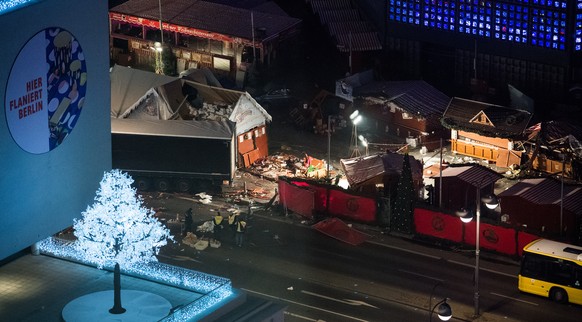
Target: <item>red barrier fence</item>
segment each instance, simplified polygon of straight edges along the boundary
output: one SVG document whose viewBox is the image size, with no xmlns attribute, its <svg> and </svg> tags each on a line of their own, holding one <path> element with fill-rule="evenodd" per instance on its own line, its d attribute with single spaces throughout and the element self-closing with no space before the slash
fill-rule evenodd
<svg viewBox="0 0 582 322">
<path fill-rule="evenodd" d="M 372 223 L 376 221 L 377 203 L 375 198 L 352 194 L 337 187 L 315 184 L 306 181 L 298 180 L 285 180 L 279 179 L 278 183 L 280 196 L 280 203 L 284 206 L 296 213 L 308 218 L 312 218 L 315 212 L 325 213 L 331 216 L 339 217 L 365 223 Z M 327 204 L 328 198 L 329 193 L 329 205 Z"/>
<path fill-rule="evenodd" d="M 313 214 L 315 195 L 314 197 L 315 192 L 307 185 L 302 185 L 300 186 L 292 184 L 279 179 L 278 183 L 279 199 L 281 204 L 290 210 L 306 218 L 313 218 Z"/>
<path fill-rule="evenodd" d="M 301 216 L 312 219 L 314 214 L 318 212 L 359 222 L 370 223 L 376 222 L 378 210 L 376 199 L 351 193 L 334 187 L 298 180 L 283 180 L 278 180 L 280 204 Z M 414 208 L 414 221 L 416 234 L 429 236 L 454 242 L 475 245 L 476 222 L 462 223 L 457 216 L 421 208 Z M 514 228 L 503 227 L 481 222 L 480 229 L 480 247 L 486 249 L 512 256 L 516 255 L 521 256 L 523 247 L 532 241 L 540 237 L 520 231 Z"/>
<path fill-rule="evenodd" d="M 480 248 L 492 250 L 501 253 L 511 255 L 516 254 L 516 233 L 515 229 L 496 226 L 485 223 L 480 223 Z M 476 237 L 476 221 L 474 220 L 465 224 L 464 239 L 464 243 L 472 245 L 475 245 Z M 457 218 L 459 222 L 461 221 Z"/>
<path fill-rule="evenodd" d="M 423 235 L 452 241 L 458 243 L 465 243 L 471 245 L 475 245 L 476 239 L 476 222 L 474 221 L 464 224 L 456 216 L 420 208 L 415 208 L 414 215 L 414 221 L 416 228 L 416 233 Z M 541 237 L 520 231 L 513 228 L 497 226 L 481 222 L 480 227 L 480 248 L 491 250 L 504 254 L 521 256 L 524 246 L 530 242 Z"/>
<path fill-rule="evenodd" d="M 437 238 L 450 240 L 458 243 L 462 242 L 463 236 L 463 229 L 462 222 L 456 217 L 446 214 L 432 211 L 420 208 L 415 208 L 414 215 L 414 221 L 417 234 L 432 236 Z"/>
</svg>

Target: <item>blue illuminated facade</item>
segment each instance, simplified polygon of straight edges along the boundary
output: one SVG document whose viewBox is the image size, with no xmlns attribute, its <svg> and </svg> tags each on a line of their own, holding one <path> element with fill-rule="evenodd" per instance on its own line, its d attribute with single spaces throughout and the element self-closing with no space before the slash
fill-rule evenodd
<svg viewBox="0 0 582 322">
<path fill-rule="evenodd" d="M 576 1 L 575 22 L 575 27 L 574 31 L 575 35 L 574 40 L 574 50 L 577 51 L 581 51 L 582 43 L 582 0 L 578 0 Z"/>
<path fill-rule="evenodd" d="M 435 29 L 493 39 L 504 42 L 526 44 L 533 46 L 562 51 L 566 50 L 569 43 L 575 43 L 574 50 L 580 50 L 580 45 L 582 17 L 582 1 L 577 0 L 575 35 L 568 35 L 568 14 L 569 6 L 567 1 L 535 0 L 509 0 L 505 1 L 461 0 L 389 0 L 388 11 L 388 20 L 395 22 L 409 24 Z"/>
</svg>

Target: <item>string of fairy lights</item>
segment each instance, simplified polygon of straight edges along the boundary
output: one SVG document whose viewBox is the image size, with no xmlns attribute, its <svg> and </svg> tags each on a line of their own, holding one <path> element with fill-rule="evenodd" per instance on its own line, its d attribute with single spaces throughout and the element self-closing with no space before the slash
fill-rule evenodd
<svg viewBox="0 0 582 322">
<path fill-rule="evenodd" d="M 0 14 L 13 10 L 17 8 L 31 3 L 37 2 L 40 0 L 0 0 Z"/>
<path fill-rule="evenodd" d="M 172 321 L 182 321 L 191 319 L 196 317 L 207 310 L 211 310 L 214 305 L 228 297 L 233 295 L 232 285 L 229 279 L 224 278 L 158 262 L 140 262 L 122 268 L 123 273 L 128 275 L 153 281 L 203 294 L 203 296 L 173 312 L 172 314 L 162 320 L 167 322 Z M 72 242 L 50 237 L 39 242 L 38 246 L 41 253 L 52 256 L 96 267 L 99 265 L 85 254 L 79 251 Z M 109 270 L 113 270 L 113 264 L 103 266 Z"/>
</svg>

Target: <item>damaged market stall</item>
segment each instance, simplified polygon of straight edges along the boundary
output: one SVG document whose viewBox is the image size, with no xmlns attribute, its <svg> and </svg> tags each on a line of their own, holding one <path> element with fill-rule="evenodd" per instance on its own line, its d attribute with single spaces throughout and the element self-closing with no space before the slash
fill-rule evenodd
<svg viewBox="0 0 582 322">
<path fill-rule="evenodd" d="M 198 83 L 185 78 L 175 78 L 115 65 L 110 72 L 112 93 L 111 112 L 112 118 L 123 119 L 131 119 L 137 122 L 154 121 L 162 123 L 167 121 L 174 125 L 179 120 L 192 122 L 230 122 L 234 124 L 232 128 L 235 139 L 232 154 L 228 156 L 228 162 L 234 160 L 234 167 L 247 167 L 257 159 L 268 156 L 268 143 L 266 129 L 266 123 L 271 121 L 271 117 L 248 93 L 210 86 Z M 191 131 L 195 131 L 205 126 L 201 125 L 186 127 Z M 196 137 L 206 135 L 192 132 L 187 135 Z M 189 149 L 187 145 L 182 149 Z"/>
</svg>

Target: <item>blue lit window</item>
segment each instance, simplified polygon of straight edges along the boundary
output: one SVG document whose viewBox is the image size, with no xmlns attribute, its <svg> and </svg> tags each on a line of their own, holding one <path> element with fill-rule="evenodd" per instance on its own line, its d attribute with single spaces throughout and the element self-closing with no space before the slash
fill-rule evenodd
<svg viewBox="0 0 582 322">
<path fill-rule="evenodd" d="M 576 51 L 580 51 L 582 50 L 581 45 L 582 47 L 582 0 L 577 0 L 576 7 L 575 25 L 574 28 L 574 50 Z"/>
<path fill-rule="evenodd" d="M 491 38 L 492 23 L 491 19 L 492 19 L 491 1 L 459 0 L 458 17 L 458 31 L 462 33 L 480 36 L 483 37 Z"/>
<path fill-rule="evenodd" d="M 531 43 L 533 45 L 552 49 L 565 50 L 566 32 L 566 13 L 551 10 L 533 9 L 532 14 Z"/>
<path fill-rule="evenodd" d="M 390 20 L 404 23 L 411 24 L 420 25 L 420 0 L 390 0 L 389 17 Z"/>
<path fill-rule="evenodd" d="M 528 8 L 524 6 L 501 3 L 496 3 L 494 11 L 494 38 L 500 40 L 521 43 L 528 43 L 528 23 L 529 15 Z"/>
<path fill-rule="evenodd" d="M 425 27 L 434 28 L 452 31 L 455 31 L 455 12 L 456 6 L 454 1 L 425 0 L 424 0 L 423 11 L 423 24 Z"/>
</svg>

